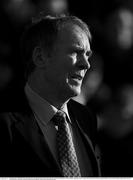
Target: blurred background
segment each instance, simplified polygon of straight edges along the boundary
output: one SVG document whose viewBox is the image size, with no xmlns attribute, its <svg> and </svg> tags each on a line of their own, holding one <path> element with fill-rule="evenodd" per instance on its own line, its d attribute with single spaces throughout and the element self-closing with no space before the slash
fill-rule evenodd
<svg viewBox="0 0 133 180">
<path fill-rule="evenodd" d="M 19 102 L 20 96 L 20 92 L 23 88 L 23 66 L 21 60 L 19 46 L 20 38 L 25 26 L 40 10 L 44 10 L 46 14 L 50 13 L 57 14 L 62 12 L 64 13 L 68 12 L 81 18 L 89 25 L 92 35 L 92 48 L 93 54 L 90 60 L 91 68 L 84 80 L 81 94 L 75 100 L 90 107 L 97 114 L 98 122 L 98 141 L 101 157 L 101 167 L 103 176 L 133 176 L 133 168 L 132 164 L 133 160 L 133 0 L 84 0 L 80 1 L 60 0 L 1 0 L 0 3 L 0 111 L 6 110 L 13 105 L 16 100 Z"/>
</svg>

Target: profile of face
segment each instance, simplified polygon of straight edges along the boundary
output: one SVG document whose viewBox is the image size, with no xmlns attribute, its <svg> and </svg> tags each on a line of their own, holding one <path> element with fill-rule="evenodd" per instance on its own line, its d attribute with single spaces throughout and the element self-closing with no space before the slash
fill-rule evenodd
<svg viewBox="0 0 133 180">
<path fill-rule="evenodd" d="M 52 55 L 48 61 L 47 66 L 45 70 L 45 78 L 50 86 L 55 92 L 56 95 L 57 93 L 59 97 L 66 98 L 70 98 L 75 96 L 79 94 L 81 90 L 81 87 L 83 79 L 87 71 L 90 67 L 89 61 L 88 60 L 91 53 L 90 45 L 89 40 L 86 34 L 78 25 L 74 25 L 70 23 L 68 23 L 61 29 L 57 37 L 56 43 L 55 44 L 53 52 L 52 50 Z"/>
</svg>

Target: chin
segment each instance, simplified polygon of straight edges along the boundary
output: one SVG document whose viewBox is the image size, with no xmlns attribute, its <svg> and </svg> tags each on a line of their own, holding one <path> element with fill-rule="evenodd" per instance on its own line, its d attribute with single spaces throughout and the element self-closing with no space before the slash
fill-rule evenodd
<svg viewBox="0 0 133 180">
<path fill-rule="evenodd" d="M 80 87 L 76 88 L 78 87 L 72 87 L 71 90 L 71 97 L 73 97 L 78 96 L 81 92 L 81 88 Z"/>
<path fill-rule="evenodd" d="M 76 83 L 76 85 L 71 83 L 67 83 L 64 87 L 62 92 L 65 92 L 63 94 L 67 96 L 65 97 L 71 98 L 77 96 L 81 93 L 81 85 L 79 84 L 77 85 Z"/>
</svg>

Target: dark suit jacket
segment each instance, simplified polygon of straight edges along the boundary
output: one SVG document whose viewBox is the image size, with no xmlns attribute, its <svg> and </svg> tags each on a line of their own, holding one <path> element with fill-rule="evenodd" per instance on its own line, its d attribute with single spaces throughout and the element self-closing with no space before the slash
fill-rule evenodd
<svg viewBox="0 0 133 180">
<path fill-rule="evenodd" d="M 20 109 L 16 106 L 17 112 L 14 111 L 6 113 L 2 113 L 0 116 L 0 165 L 1 163 L 0 172 L 0 176 L 11 177 L 58 177 L 62 176 L 60 168 L 49 149 L 49 148 L 44 139 L 41 131 L 28 104 L 26 98 L 21 104 Z M 99 169 L 98 164 L 96 158 L 94 154 L 95 134 L 95 120 L 93 116 L 88 111 L 85 107 L 74 101 L 70 100 L 68 104 L 68 110 L 71 118 L 78 128 L 89 157 L 91 161 L 91 165 L 95 176 L 99 176 Z"/>
</svg>

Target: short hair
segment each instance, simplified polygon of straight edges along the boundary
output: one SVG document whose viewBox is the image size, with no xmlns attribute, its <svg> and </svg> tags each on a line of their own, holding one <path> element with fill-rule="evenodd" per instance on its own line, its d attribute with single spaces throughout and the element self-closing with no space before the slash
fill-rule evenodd
<svg viewBox="0 0 133 180">
<path fill-rule="evenodd" d="M 42 13 L 40 13 L 39 16 L 32 19 L 32 23 L 27 27 L 22 36 L 21 41 L 21 56 L 24 67 L 24 72 L 26 80 L 30 74 L 34 71 L 35 65 L 32 59 L 32 56 L 34 48 L 38 46 L 43 46 L 44 49 L 46 54 L 49 55 L 50 55 L 57 37 L 58 33 L 67 23 L 71 23 L 75 25 L 78 25 L 86 34 L 90 42 L 91 38 L 91 34 L 88 25 L 79 18 L 75 16 L 69 15 L 61 15 L 55 16 L 47 15 L 47 16 Z"/>
</svg>

